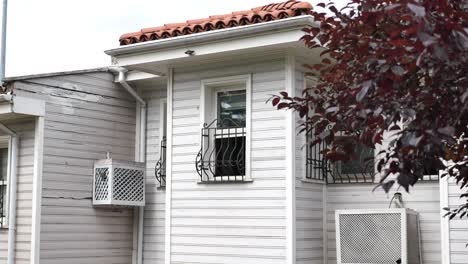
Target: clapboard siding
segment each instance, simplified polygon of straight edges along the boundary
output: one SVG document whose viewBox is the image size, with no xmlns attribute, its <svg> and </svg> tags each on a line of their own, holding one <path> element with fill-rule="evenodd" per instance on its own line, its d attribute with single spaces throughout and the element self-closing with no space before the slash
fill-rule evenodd
<svg viewBox="0 0 468 264">
<path fill-rule="evenodd" d="M 114 84 L 112 73 L 92 73 L 67 75 L 18 81 L 15 85 L 16 89 L 31 96 L 42 98 L 46 101 L 46 109 L 44 135 L 43 180 L 42 186 L 41 243 L 40 261 L 44 264 L 65 263 L 71 264 L 76 263 L 118 263 L 127 264 L 131 262 L 133 225 L 133 211 L 129 209 L 115 209 L 93 208 L 92 201 L 93 166 L 95 160 L 105 158 L 108 151 L 114 159 L 134 160 L 135 114 L 135 100 L 119 86 Z"/>
<path fill-rule="evenodd" d="M 296 263 L 300 264 L 305 263 L 323 263 L 323 191 L 324 185 L 320 183 L 305 181 L 306 173 L 306 139 L 305 133 L 299 133 L 302 127 L 300 125 L 302 121 L 296 113 L 296 125 L 295 146 L 296 150 L 295 165 L 295 172 L 296 180 L 295 184 L 296 204 Z M 295 81 L 295 89 L 296 95 L 301 95 L 305 85 L 303 62 L 296 62 Z"/>
<path fill-rule="evenodd" d="M 457 217 L 449 222 L 450 253 L 450 264 L 466 264 L 468 260 L 468 246 L 467 248 L 468 240 L 467 242 L 468 234 L 468 221 L 466 218 L 460 219 Z M 449 200 L 449 207 L 453 208 L 457 208 L 460 204 L 466 203 L 466 199 L 460 199 L 459 196 L 464 192 L 454 183 L 450 181 L 448 190 Z"/>
<path fill-rule="evenodd" d="M 183 68 L 176 68 L 174 74 L 173 103 L 172 191 L 171 212 L 172 217 L 171 242 L 171 263 L 201 263 L 206 264 L 253 263 L 284 263 L 286 257 L 285 157 L 285 125 L 284 114 L 265 103 L 269 96 L 285 89 L 285 56 L 268 56 L 237 61 Z M 195 170 L 194 161 L 200 147 L 200 109 L 201 80 L 211 78 L 239 75 L 252 74 L 252 152 L 251 175 L 254 181 L 250 183 L 240 184 L 221 184 L 213 185 L 197 184 L 198 176 Z M 264 135 L 271 132 L 270 136 Z"/>
<path fill-rule="evenodd" d="M 403 193 L 403 198 L 405 207 L 413 209 L 420 214 L 421 235 L 422 263 L 427 264 L 441 264 L 440 219 L 439 182 L 419 182 L 410 193 Z M 381 189 L 371 192 L 375 185 L 355 184 L 348 184 L 346 185 L 328 185 L 327 196 L 328 218 L 328 258 L 330 264 L 336 263 L 336 251 L 335 228 L 334 214 L 336 209 L 360 209 L 383 208 L 388 208 L 391 199 L 391 195 L 386 195 Z"/>
<path fill-rule="evenodd" d="M 9 121 L 1 122 L 19 134 L 18 168 L 17 203 L 17 218 L 16 252 L 15 256 L 17 264 L 25 264 L 30 263 L 32 208 L 32 187 L 33 183 L 34 147 L 35 123 L 34 119 L 24 119 L 26 120 Z M 7 243 L 8 229 L 0 229 L 0 263 L 3 264 L 7 263 Z"/>
<path fill-rule="evenodd" d="M 161 122 L 161 100 L 166 98 L 167 88 L 165 84 L 156 84 L 153 86 L 146 86 L 138 87 L 142 96 L 147 103 L 147 119 L 146 142 L 146 162 L 147 170 L 146 193 L 146 200 L 144 224 L 143 253 L 143 264 L 160 264 L 164 263 L 165 219 L 165 190 L 160 188 L 155 176 L 155 166 L 160 157 L 160 143 L 162 139 L 160 134 Z"/>
</svg>

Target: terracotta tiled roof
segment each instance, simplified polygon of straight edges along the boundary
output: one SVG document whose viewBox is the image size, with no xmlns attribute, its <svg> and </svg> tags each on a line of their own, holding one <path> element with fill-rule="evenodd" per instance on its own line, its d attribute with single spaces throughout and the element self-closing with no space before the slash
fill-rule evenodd
<svg viewBox="0 0 468 264">
<path fill-rule="evenodd" d="M 226 28 L 230 28 L 240 26 L 265 22 L 287 18 L 302 15 L 306 13 L 312 9 L 312 5 L 308 2 L 294 1 L 288 1 L 284 2 L 271 4 L 250 9 L 251 10 L 233 12 L 228 14 L 211 16 L 207 18 L 191 20 L 180 23 L 166 24 L 163 26 L 142 29 L 138 32 L 128 33 L 123 35 L 119 38 L 120 46 L 143 42 L 180 36 Z"/>
</svg>

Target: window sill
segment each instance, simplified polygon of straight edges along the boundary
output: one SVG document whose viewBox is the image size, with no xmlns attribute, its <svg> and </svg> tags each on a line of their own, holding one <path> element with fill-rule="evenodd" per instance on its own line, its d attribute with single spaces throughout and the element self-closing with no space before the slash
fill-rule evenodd
<svg viewBox="0 0 468 264">
<path fill-rule="evenodd" d="M 229 180 L 221 181 L 222 180 L 216 181 L 202 181 L 198 180 L 197 183 L 198 184 L 239 184 L 252 183 L 253 181 L 253 179 L 246 179 L 244 180 L 233 180 L 227 181 Z"/>
<path fill-rule="evenodd" d="M 319 184 L 326 185 L 326 181 L 325 180 L 321 180 L 311 179 L 303 178 L 302 177 L 301 182 L 315 184 Z"/>
</svg>

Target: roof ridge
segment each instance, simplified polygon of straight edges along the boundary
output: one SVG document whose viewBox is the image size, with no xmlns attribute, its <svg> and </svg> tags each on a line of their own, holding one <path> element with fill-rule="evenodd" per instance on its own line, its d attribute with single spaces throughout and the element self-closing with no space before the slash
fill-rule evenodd
<svg viewBox="0 0 468 264">
<path fill-rule="evenodd" d="M 305 14 L 312 9 L 312 5 L 308 2 L 289 0 L 284 2 L 274 3 L 253 8 L 243 11 L 235 11 L 227 14 L 219 15 L 212 15 L 207 18 L 187 20 L 188 21 L 177 23 L 171 23 L 156 27 L 144 28 L 137 32 L 123 34 L 119 39 L 121 45 L 127 45 L 136 43 L 192 34 L 202 32 L 220 29 L 260 23 L 297 16 Z"/>
</svg>

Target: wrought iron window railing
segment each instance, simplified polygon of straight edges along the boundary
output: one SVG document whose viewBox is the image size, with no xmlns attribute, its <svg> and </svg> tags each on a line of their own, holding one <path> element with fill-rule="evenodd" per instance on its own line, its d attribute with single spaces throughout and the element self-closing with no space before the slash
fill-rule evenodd
<svg viewBox="0 0 468 264">
<path fill-rule="evenodd" d="M 306 164 L 306 178 L 309 179 L 324 181 L 329 184 L 356 183 L 374 183 L 375 177 L 373 155 L 374 157 L 373 149 L 362 146 L 357 149 L 355 155 L 356 153 L 357 158 L 345 163 L 339 162 L 332 162 L 326 159 L 324 152 L 327 148 L 326 142 L 322 142 L 313 146 L 307 146 L 306 157 L 307 155 Z"/>
<path fill-rule="evenodd" d="M 329 184 L 371 183 L 375 183 L 376 181 L 375 176 L 374 149 L 363 146 L 359 146 L 355 151 L 356 158 L 345 163 L 339 162 L 331 162 L 325 157 L 324 152 L 328 147 L 325 142 L 322 142 L 313 146 L 307 146 L 306 151 L 306 178 L 309 179 L 323 181 Z M 438 171 L 425 167 L 425 174 L 421 180 L 426 181 L 438 181 L 439 179 Z"/>
<path fill-rule="evenodd" d="M 246 148 L 246 131 L 245 127 L 237 126 L 232 126 L 232 120 L 228 120 L 231 125 L 224 125 L 215 120 L 213 122 L 204 125 L 201 131 L 201 148 L 196 158 L 196 170 L 200 178 L 200 182 L 211 183 L 234 182 L 242 182 L 246 180 L 245 169 L 246 160 L 245 156 Z"/>
<path fill-rule="evenodd" d="M 160 157 L 155 167 L 155 174 L 156 178 L 159 183 L 160 187 L 165 187 L 166 185 L 166 137 L 163 137 L 163 138 L 160 143 Z"/>
<path fill-rule="evenodd" d="M 6 210 L 7 212 L 6 203 L 6 199 L 7 189 L 6 178 L 5 180 L 1 174 L 0 176 L 0 228 L 4 228 L 6 224 L 5 222 L 6 218 Z"/>
</svg>

